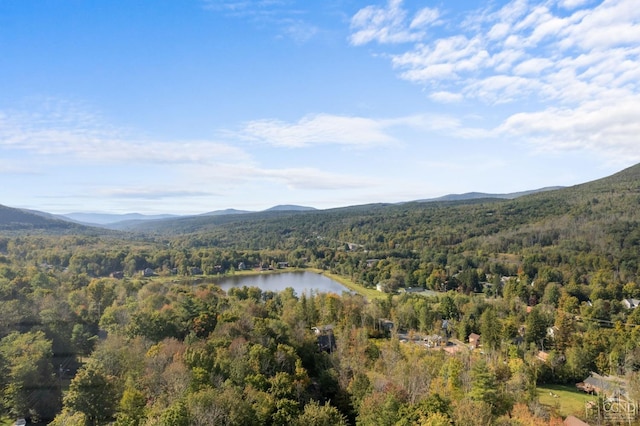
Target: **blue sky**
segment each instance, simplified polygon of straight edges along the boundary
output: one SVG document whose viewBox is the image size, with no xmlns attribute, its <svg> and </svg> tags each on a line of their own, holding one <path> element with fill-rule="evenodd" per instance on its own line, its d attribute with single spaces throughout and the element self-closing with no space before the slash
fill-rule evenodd
<svg viewBox="0 0 640 426">
<path fill-rule="evenodd" d="M 640 161 L 640 11 L 636 0 L 437 1 L 141 0 L 136 1 L 0 0 L 0 204 L 57 213 L 84 212 L 193 214 L 228 208 L 260 210 L 282 203 L 327 208 L 376 202 L 398 202 L 474 191 L 504 193 L 558 185 L 572 185 L 603 177 Z"/>
</svg>

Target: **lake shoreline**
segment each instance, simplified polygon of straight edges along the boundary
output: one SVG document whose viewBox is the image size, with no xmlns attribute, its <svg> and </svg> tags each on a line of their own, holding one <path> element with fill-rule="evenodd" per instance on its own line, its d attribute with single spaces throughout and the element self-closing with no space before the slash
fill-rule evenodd
<svg viewBox="0 0 640 426">
<path fill-rule="evenodd" d="M 283 268 L 273 271 L 252 271 L 251 273 L 235 274 L 229 274 L 218 278 L 214 281 L 222 290 L 228 291 L 232 288 L 253 287 L 257 287 L 265 291 L 279 292 L 287 288 L 292 288 L 298 296 L 304 293 L 334 293 L 338 295 L 354 291 L 340 282 L 317 271 L 300 268 Z"/>
<path fill-rule="evenodd" d="M 221 281 L 241 277 L 249 277 L 256 276 L 306 272 L 321 275 L 331 280 L 353 292 L 364 297 L 369 300 L 386 298 L 387 295 L 372 288 L 368 288 L 354 282 L 350 278 L 318 268 L 290 267 L 284 268 L 263 270 L 259 269 L 235 270 L 223 274 L 207 275 L 203 274 L 177 278 L 175 277 L 159 277 L 147 278 L 147 280 L 159 279 L 162 281 L 167 281 L 178 282 L 187 285 L 198 283 L 211 283 L 219 286 Z"/>
<path fill-rule="evenodd" d="M 284 268 L 265 270 L 251 269 L 253 270 L 235 271 L 230 274 L 221 275 L 222 279 L 237 276 L 252 276 L 264 274 L 278 274 L 285 273 L 308 272 L 320 274 L 338 283 L 352 291 L 368 299 L 385 299 L 390 295 L 379 291 L 374 288 L 369 288 L 354 282 L 349 278 L 341 275 L 317 268 L 289 267 Z M 433 297 L 438 295 L 437 291 L 425 290 L 420 294 Z"/>
</svg>

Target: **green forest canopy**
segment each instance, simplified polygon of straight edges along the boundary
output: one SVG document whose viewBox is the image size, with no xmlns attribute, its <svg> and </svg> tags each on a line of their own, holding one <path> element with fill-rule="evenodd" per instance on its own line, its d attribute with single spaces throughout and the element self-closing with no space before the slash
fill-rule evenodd
<svg viewBox="0 0 640 426">
<path fill-rule="evenodd" d="M 640 168 L 636 166 L 611 177 L 575 187 L 529 195 L 513 200 L 486 199 L 461 202 L 424 202 L 350 207 L 323 211 L 281 212 L 176 219 L 147 223 L 124 233 L 74 225 L 68 228 L 41 218 L 31 222 L 7 208 L 0 242 L 0 356 L 2 406 L 6 415 L 48 419 L 57 424 L 209 424 L 468 424 L 507 423 L 515 413 L 523 424 L 555 421 L 553 409 L 538 405 L 534 388 L 541 383 L 575 384 L 594 372 L 629 378 L 629 394 L 637 398 L 640 366 L 640 309 L 629 309 L 622 301 L 638 299 Z M 367 288 L 381 284 L 389 291 L 404 287 L 423 287 L 439 292 L 430 298 L 407 294 L 372 300 L 356 295 L 272 293 L 240 288 L 225 294 L 213 282 L 215 277 L 243 269 L 277 267 L 278 262 L 335 273 Z M 396 332 L 411 337 L 433 336 L 465 342 L 471 332 L 481 335 L 482 352 L 464 350 L 454 354 L 399 342 Z M 332 324 L 336 344 L 322 351 L 311 327 Z M 379 321 L 384 318 L 395 324 L 390 337 Z M 203 273 L 201 283 L 194 288 L 188 276 Z M 142 277 L 140 270 L 153 269 L 155 277 Z"/>
</svg>

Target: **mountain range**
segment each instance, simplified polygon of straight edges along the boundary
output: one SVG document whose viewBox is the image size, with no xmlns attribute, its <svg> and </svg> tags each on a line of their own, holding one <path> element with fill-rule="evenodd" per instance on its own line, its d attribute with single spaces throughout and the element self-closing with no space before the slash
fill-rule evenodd
<svg viewBox="0 0 640 426">
<path fill-rule="evenodd" d="M 565 201 L 579 193 L 588 194 L 580 197 L 597 197 L 597 193 L 606 192 L 623 191 L 640 186 L 640 163 L 608 177 L 572 187 L 549 187 L 528 191 L 504 194 L 473 192 L 461 194 L 451 194 L 436 198 L 418 200 L 401 203 L 381 203 L 361 206 L 357 205 L 333 209 L 319 210 L 312 207 L 293 205 L 280 205 L 261 211 L 251 211 L 231 209 L 213 211 L 191 216 L 165 215 L 144 215 L 136 213 L 124 214 L 82 213 L 78 212 L 64 215 L 54 215 L 49 213 L 8 207 L 0 204 L 0 230 L 8 231 L 71 232 L 83 232 L 98 233 L 105 229 L 135 232 L 195 232 L 199 229 L 239 221 L 254 221 L 258 219 L 272 219 L 293 214 L 297 215 L 313 213 L 315 219 L 338 212 L 346 215 L 402 206 L 450 206 L 470 203 L 475 204 L 486 202 L 514 202 L 518 200 L 529 200 L 542 203 L 546 200 L 559 199 Z"/>
<path fill-rule="evenodd" d="M 207 212 L 197 215 L 182 215 L 166 214 L 148 215 L 137 213 L 118 214 L 83 212 L 74 212 L 66 214 L 53 214 L 35 210 L 21 209 L 0 205 L 0 229 L 35 229 L 39 228 L 60 229 L 81 229 L 77 227 L 65 225 L 59 222 L 69 222 L 78 225 L 111 229 L 131 229 L 146 221 L 167 220 L 190 217 L 213 216 L 235 215 L 266 212 L 294 212 L 317 211 L 314 207 L 303 206 L 287 204 L 274 206 L 265 210 L 259 211 L 240 210 L 231 208 Z M 563 187 L 558 186 L 526 191 L 502 194 L 492 193 L 472 192 L 460 194 L 449 194 L 441 197 L 417 200 L 412 202 L 421 202 L 460 201 L 486 199 L 513 199 L 530 194 L 559 189 Z"/>
</svg>

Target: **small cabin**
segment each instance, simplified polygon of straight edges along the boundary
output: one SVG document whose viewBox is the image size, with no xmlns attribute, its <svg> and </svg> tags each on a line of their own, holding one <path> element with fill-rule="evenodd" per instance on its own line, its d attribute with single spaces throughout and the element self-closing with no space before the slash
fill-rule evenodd
<svg viewBox="0 0 640 426">
<path fill-rule="evenodd" d="M 480 344 L 480 340 L 481 336 L 475 333 L 471 333 L 468 337 L 470 347 L 473 348 L 478 348 Z"/>
</svg>

